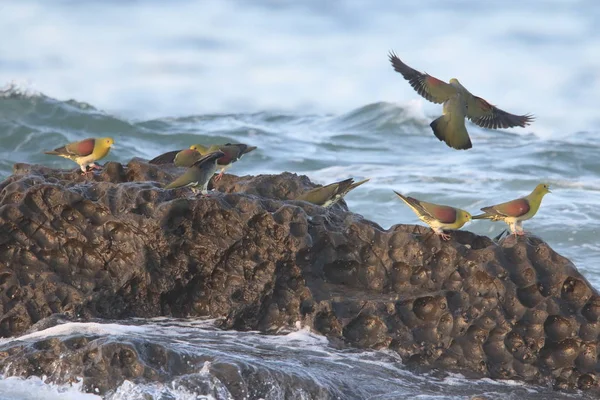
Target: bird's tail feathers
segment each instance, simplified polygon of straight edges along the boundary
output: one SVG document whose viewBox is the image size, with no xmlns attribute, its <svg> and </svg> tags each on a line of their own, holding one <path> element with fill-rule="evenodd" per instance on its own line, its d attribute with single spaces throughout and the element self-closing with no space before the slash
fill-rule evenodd
<svg viewBox="0 0 600 400">
<path fill-rule="evenodd" d="M 413 209 L 413 210 L 418 211 L 419 203 L 419 201 L 411 197 L 403 195 L 402 194 L 395 191 L 394 191 L 407 205 Z"/>
<path fill-rule="evenodd" d="M 368 178 L 361 181 L 357 182 L 351 184 L 350 189 L 351 190 L 352 190 L 361 185 L 369 181 L 371 179 L 369 178 Z"/>
<path fill-rule="evenodd" d="M 472 144 L 465 127 L 463 126 L 454 126 L 450 124 L 450 115 L 443 115 L 429 123 L 436 137 L 441 141 L 443 141 L 450 147 L 461 150 L 465 150 L 471 148 Z"/>
<path fill-rule="evenodd" d="M 45 154 L 63 156 L 68 155 L 69 153 L 67 150 L 66 146 L 61 146 L 63 147 L 56 148 L 53 150 L 44 152 Z"/>
<path fill-rule="evenodd" d="M 242 153 L 242 154 L 246 154 L 252 151 L 257 149 L 257 147 L 255 146 L 247 146 Z"/>
<path fill-rule="evenodd" d="M 493 215 L 488 214 L 486 213 L 482 213 L 484 214 L 474 215 L 472 217 L 473 220 L 480 219 L 493 219 Z"/>
</svg>

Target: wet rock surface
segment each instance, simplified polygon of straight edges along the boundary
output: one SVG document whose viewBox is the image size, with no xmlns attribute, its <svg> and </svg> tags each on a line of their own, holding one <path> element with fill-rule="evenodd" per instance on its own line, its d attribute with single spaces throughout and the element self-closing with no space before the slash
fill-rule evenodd
<svg viewBox="0 0 600 400">
<path fill-rule="evenodd" d="M 77 170 L 64 171 L 17 163 L 13 175 L 0 184 L 0 337 L 13 337 L 51 324 L 56 315 L 72 320 L 142 318 L 159 316 L 219 318 L 221 328 L 272 332 L 300 321 L 340 345 L 395 350 L 407 364 L 464 372 L 470 375 L 553 385 L 557 389 L 598 390 L 600 315 L 600 296 L 570 262 L 536 237 L 507 237 L 498 244 L 466 231 L 453 232 L 450 242 L 443 242 L 426 227 L 399 224 L 387 230 L 347 210 L 343 202 L 328 210 L 301 201 L 288 201 L 314 185 L 306 177 L 290 174 L 236 177 L 226 174 L 209 197 L 194 198 L 189 189 L 166 191 L 161 188 L 182 171 L 175 168 L 155 166 L 134 158 L 129 164 L 107 163 L 103 171 L 85 179 Z M 150 343 L 119 343 L 84 336 L 67 339 L 47 339 L 33 344 L 13 341 L 0 346 L 0 367 L 5 375 L 51 375 L 59 382 L 83 376 L 86 390 L 103 392 L 115 388 L 125 379 L 160 380 L 177 370 L 180 361 L 154 364 Z M 70 366 L 53 373 L 50 365 L 65 362 Z"/>
</svg>

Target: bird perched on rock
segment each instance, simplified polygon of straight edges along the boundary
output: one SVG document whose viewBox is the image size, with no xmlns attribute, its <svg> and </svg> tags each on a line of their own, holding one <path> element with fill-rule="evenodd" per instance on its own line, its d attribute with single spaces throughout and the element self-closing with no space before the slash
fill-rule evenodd
<svg viewBox="0 0 600 400">
<path fill-rule="evenodd" d="M 419 219 L 429 225 L 436 234 L 440 236 L 444 240 L 449 240 L 450 236 L 444 232 L 445 228 L 454 230 L 460 228 L 472 218 L 470 213 L 464 210 L 444 205 L 440 205 L 432 203 L 428 203 L 399 193 L 394 191 L 415 213 Z"/>
<path fill-rule="evenodd" d="M 302 194 L 295 199 L 309 202 L 324 207 L 328 207 L 334 204 L 344 197 L 348 192 L 370 180 L 367 179 L 354 183 L 354 179 L 350 178 L 342 181 L 329 184 L 325 186 L 317 187 Z"/>
<path fill-rule="evenodd" d="M 152 164 L 164 164 L 173 163 L 179 167 L 188 167 L 204 155 L 216 151 L 222 151 L 225 155 L 218 161 L 218 165 L 222 166 L 221 172 L 215 179 L 216 181 L 220 180 L 225 170 L 231 166 L 231 164 L 242 158 L 242 156 L 256 149 L 257 147 L 244 144 L 234 144 L 228 143 L 224 145 L 218 145 L 204 146 L 200 144 L 193 144 L 189 149 L 172 151 L 160 155 L 149 161 Z"/>
<path fill-rule="evenodd" d="M 189 167 L 185 173 L 165 187 L 165 189 L 174 189 L 184 187 L 190 187 L 195 194 L 201 193 L 206 195 L 208 192 L 208 183 L 216 171 L 217 167 L 217 160 L 225 155 L 222 151 L 217 151 L 208 154 L 202 157 Z"/>
<path fill-rule="evenodd" d="M 242 156 L 256 149 L 257 147 L 244 144 L 234 144 L 228 143 L 224 145 L 212 145 L 208 147 L 198 144 L 193 145 L 189 148 L 197 151 L 201 154 L 205 154 L 216 151 L 221 151 L 225 154 L 217 163 L 221 170 L 219 174 L 215 179 L 215 181 L 219 181 L 223 175 L 226 169 L 230 168 L 232 164 L 242 158 Z"/>
<path fill-rule="evenodd" d="M 395 71 L 399 72 L 421 96 L 430 101 L 437 104 L 443 103 L 443 115 L 433 121 L 430 125 L 436 137 L 451 147 L 457 149 L 471 149 L 472 144 L 465 126 L 465 116 L 481 127 L 492 129 L 517 127 L 524 127 L 530 124 L 535 118 L 531 115 L 515 115 L 504 111 L 489 103 L 482 98 L 473 95 L 454 78 L 447 83 L 412 68 L 402 62 L 392 51 L 389 58 Z"/>
<path fill-rule="evenodd" d="M 522 226 L 522 221 L 532 218 L 537 212 L 541 204 L 543 198 L 547 193 L 551 193 L 548 184 L 537 184 L 535 189 L 527 196 L 507 202 L 487 207 L 481 208 L 484 213 L 479 215 L 473 216 L 473 219 L 489 219 L 493 221 L 503 221 L 509 225 L 510 231 L 516 235 L 525 235 Z"/>
<path fill-rule="evenodd" d="M 106 137 L 104 138 L 90 138 L 77 142 L 73 142 L 53 150 L 44 152 L 45 154 L 54 155 L 70 159 L 78 164 L 82 171 L 82 176 L 88 173 L 87 168 L 88 166 L 93 169 L 100 169 L 101 167 L 95 164 L 95 162 L 105 157 L 109 152 L 114 143 L 114 138 Z"/>
</svg>

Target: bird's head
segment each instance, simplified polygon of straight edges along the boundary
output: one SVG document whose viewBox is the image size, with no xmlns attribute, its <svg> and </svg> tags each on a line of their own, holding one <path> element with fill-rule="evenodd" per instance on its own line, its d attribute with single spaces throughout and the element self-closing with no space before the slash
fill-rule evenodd
<svg viewBox="0 0 600 400">
<path fill-rule="evenodd" d="M 460 210 L 459 213 L 459 217 L 460 221 L 465 223 L 468 222 L 472 220 L 472 217 L 470 213 L 464 210 Z"/>
<path fill-rule="evenodd" d="M 459 79 L 453 78 L 451 79 L 450 79 L 449 83 L 451 84 L 455 84 L 460 85 L 460 82 L 457 80 Z"/>
<path fill-rule="evenodd" d="M 111 148 L 114 144 L 114 139 L 109 137 L 104 138 L 100 139 L 100 144 L 101 142 L 102 147 L 107 148 Z"/>
<path fill-rule="evenodd" d="M 551 191 L 549 187 L 549 184 L 543 183 L 539 184 L 538 184 L 534 190 L 534 193 L 538 195 L 542 196 L 548 193 L 551 193 Z"/>
<path fill-rule="evenodd" d="M 203 145 L 199 144 L 194 144 L 190 146 L 190 149 L 198 152 L 202 154 L 203 155 L 209 152 L 209 148 Z"/>
</svg>

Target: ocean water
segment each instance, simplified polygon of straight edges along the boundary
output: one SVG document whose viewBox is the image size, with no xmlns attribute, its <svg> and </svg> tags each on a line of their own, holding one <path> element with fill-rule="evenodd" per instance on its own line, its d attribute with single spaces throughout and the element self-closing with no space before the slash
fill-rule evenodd
<svg viewBox="0 0 600 400">
<path fill-rule="evenodd" d="M 259 147 L 227 172 L 238 175 L 295 172 L 323 184 L 350 177 L 372 179 L 345 198 L 350 208 L 386 228 L 398 223 L 419 223 L 415 215 L 393 194 L 392 189 L 424 200 L 457 206 L 475 212 L 481 207 L 528 194 L 538 182 L 549 182 L 553 192 L 545 197 L 539 213 L 523 227 L 547 241 L 556 251 L 571 259 L 593 285 L 600 288 L 600 172 L 597 94 L 600 90 L 600 4 L 594 1 L 484 2 L 425 0 L 419 2 L 286 0 L 120 1 L 24 1 L 1 2 L 0 8 L 0 68 L 0 156 L 0 179 L 9 175 L 15 162 L 39 163 L 60 168 L 74 166 L 69 161 L 45 155 L 41 152 L 85 137 L 113 136 L 117 144 L 105 161 L 128 161 L 133 157 L 151 158 L 166 150 L 184 148 L 193 143 L 243 142 Z M 369 398 L 462 398 L 485 393 L 492 398 L 504 398 L 514 392 L 521 398 L 570 398 L 541 388 L 512 382 L 473 381 L 454 375 L 438 378 L 411 374 L 394 355 L 383 352 L 341 352 L 328 345 L 327 340 L 302 329 L 283 337 L 219 331 L 190 320 L 156 334 L 155 340 L 169 344 L 170 337 L 194 328 L 224 348 L 225 356 L 266 368 L 296 368 L 299 357 L 312 377 L 343 372 L 349 364 L 365 376 L 350 382 L 314 379 L 322 385 L 348 385 Z M 393 49 L 407 64 L 445 80 L 455 76 L 474 93 L 512 113 L 535 113 L 536 121 L 528 127 L 493 132 L 467 124 L 474 147 L 467 151 L 453 151 L 434 137 L 428 124 L 442 109 L 422 99 L 390 66 L 386 54 Z M 39 379 L 0 378 L 0 399 L 85 397 L 77 387 L 58 387 Z M 107 399 L 165 398 L 194 399 L 194 388 L 176 383 L 163 387 L 127 382 Z M 131 325 L 154 331 L 158 321 L 120 321 L 108 327 L 94 326 L 106 335 L 140 335 Z M 502 224 L 478 221 L 463 228 L 493 237 L 505 229 Z M 309 362 L 292 348 L 300 335 L 300 345 L 319 347 Z M 206 341 L 190 337 L 188 346 L 199 353 L 211 350 Z M 78 326 L 68 326 L 62 331 L 44 331 L 44 335 L 66 335 Z M 244 341 L 257 344 L 251 354 Z M 378 387 L 368 386 L 376 378 Z"/>
</svg>

